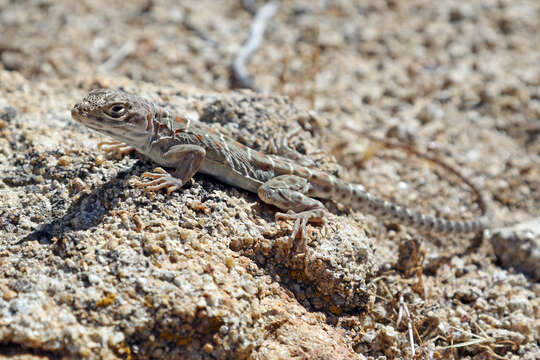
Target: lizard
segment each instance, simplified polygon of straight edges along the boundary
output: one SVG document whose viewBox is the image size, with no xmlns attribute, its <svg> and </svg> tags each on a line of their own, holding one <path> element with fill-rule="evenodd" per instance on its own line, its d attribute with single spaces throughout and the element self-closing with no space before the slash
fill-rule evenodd
<svg viewBox="0 0 540 360">
<path fill-rule="evenodd" d="M 354 210 L 359 210 L 385 220 L 389 220 L 421 230 L 440 233 L 478 233 L 489 227 L 489 217 L 484 207 L 483 214 L 474 220 L 453 220 L 425 215 L 371 194 L 360 184 L 349 183 L 301 161 L 300 154 L 291 149 L 283 156 L 259 152 L 220 133 L 203 123 L 178 113 L 174 113 L 146 98 L 120 90 L 108 89 L 94 89 L 81 101 L 72 107 L 71 114 L 73 119 L 102 134 L 112 137 L 116 141 L 99 143 L 98 147 L 109 145 L 108 151 L 124 153 L 134 150 L 145 155 L 160 166 L 141 175 L 147 181 L 138 181 L 135 185 L 149 191 L 166 190 L 168 194 L 181 188 L 198 172 L 210 175 L 227 184 L 257 194 L 259 199 L 284 211 L 275 213 L 275 220 L 295 221 L 290 238 L 306 237 L 307 222 L 324 224 L 326 208 L 319 199 L 334 200 Z M 174 168 L 172 175 L 162 168 Z"/>
</svg>

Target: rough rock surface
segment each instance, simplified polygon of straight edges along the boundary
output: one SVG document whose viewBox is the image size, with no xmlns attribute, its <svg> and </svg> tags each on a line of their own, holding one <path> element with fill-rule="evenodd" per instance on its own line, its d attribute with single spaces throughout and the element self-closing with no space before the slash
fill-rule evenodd
<svg viewBox="0 0 540 360">
<path fill-rule="evenodd" d="M 306 245 L 288 240 L 292 224 L 274 221 L 275 210 L 250 194 L 203 175 L 172 195 L 145 193 L 131 183 L 154 164 L 136 155 L 107 160 L 95 147 L 103 138 L 71 120 L 68 109 L 93 87 L 116 87 L 146 95 L 167 106 L 197 115 L 202 121 L 258 150 L 297 124 L 303 129 L 292 144 L 302 153 L 313 154 L 317 166 L 350 181 L 362 183 L 369 191 L 427 213 L 465 220 L 479 214 L 470 190 L 445 170 L 429 162 L 363 138 L 361 131 L 406 144 L 456 167 L 491 199 L 496 227 L 506 227 L 540 216 L 540 67 L 540 3 L 533 1 L 388 1 L 283 2 L 270 24 L 262 47 L 249 67 L 263 94 L 230 91 L 230 63 L 247 35 L 252 16 L 239 1 L 26 1 L 0 1 L 0 358 L 133 358 L 378 359 L 412 358 L 411 345 L 417 358 L 484 359 L 534 359 L 540 352 L 540 286 L 531 275 L 538 272 L 529 255 L 526 273 L 480 236 L 433 235 L 378 220 L 328 201 L 328 225 L 309 227 L 311 235 Z"/>
<path fill-rule="evenodd" d="M 492 245 L 495 253 L 500 260 L 503 266 L 514 268 L 530 276 L 534 281 L 540 281 L 540 218 L 536 218 L 532 220 L 524 223 L 520 223 L 509 227 L 496 229 L 490 239 Z"/>
</svg>

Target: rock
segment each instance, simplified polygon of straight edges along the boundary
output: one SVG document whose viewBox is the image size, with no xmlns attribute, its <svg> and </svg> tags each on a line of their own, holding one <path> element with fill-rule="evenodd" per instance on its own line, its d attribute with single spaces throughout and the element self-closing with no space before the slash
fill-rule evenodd
<svg viewBox="0 0 540 360">
<path fill-rule="evenodd" d="M 526 274 L 536 281 L 540 281 L 540 218 L 536 218 L 526 222 L 517 224 L 513 226 L 504 228 L 496 229 L 490 237 L 490 241 L 497 256 L 502 265 L 508 268 L 513 268 Z"/>
</svg>

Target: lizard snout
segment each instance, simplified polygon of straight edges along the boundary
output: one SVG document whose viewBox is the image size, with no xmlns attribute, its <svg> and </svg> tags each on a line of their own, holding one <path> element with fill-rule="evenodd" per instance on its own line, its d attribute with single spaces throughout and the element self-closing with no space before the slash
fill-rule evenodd
<svg viewBox="0 0 540 360">
<path fill-rule="evenodd" d="M 78 103 L 79 104 L 75 104 L 71 110 L 71 114 L 72 118 L 78 121 L 84 121 L 85 117 L 84 116 L 84 110 L 82 104 Z"/>
</svg>

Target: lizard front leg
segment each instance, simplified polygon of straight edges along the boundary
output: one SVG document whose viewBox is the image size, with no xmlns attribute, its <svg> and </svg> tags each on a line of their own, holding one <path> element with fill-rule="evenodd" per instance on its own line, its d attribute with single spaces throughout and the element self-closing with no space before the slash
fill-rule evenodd
<svg viewBox="0 0 540 360">
<path fill-rule="evenodd" d="M 126 144 L 122 142 L 116 141 L 102 141 L 97 144 L 98 149 L 104 151 L 107 159 L 111 159 L 115 156 L 123 156 L 133 151 L 135 151 L 135 147 Z"/>
<path fill-rule="evenodd" d="M 278 212 L 275 216 L 276 220 L 295 220 L 295 224 L 291 236 L 294 239 L 300 233 L 301 238 L 306 238 L 306 227 L 308 222 L 324 223 L 324 214 L 326 210 L 323 204 L 319 201 L 308 196 L 315 190 L 309 181 L 301 177 L 293 175 L 281 175 L 270 180 L 261 185 L 258 190 L 258 195 L 261 200 L 265 202 L 287 211 L 287 213 Z"/>
<path fill-rule="evenodd" d="M 144 187 L 146 191 L 155 191 L 166 188 L 168 196 L 172 192 L 182 187 L 198 171 L 206 153 L 205 149 L 197 145 L 185 144 L 172 146 L 169 150 L 163 154 L 163 163 L 168 164 L 167 166 L 175 167 L 175 171 L 172 175 L 160 167 L 154 169 L 154 172 L 146 172 L 141 175 L 144 177 L 148 177 L 154 180 L 146 182 L 139 181 L 134 184 L 138 187 Z"/>
</svg>

